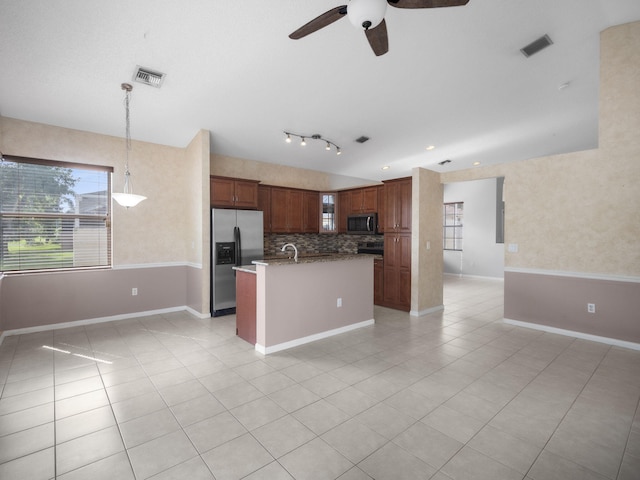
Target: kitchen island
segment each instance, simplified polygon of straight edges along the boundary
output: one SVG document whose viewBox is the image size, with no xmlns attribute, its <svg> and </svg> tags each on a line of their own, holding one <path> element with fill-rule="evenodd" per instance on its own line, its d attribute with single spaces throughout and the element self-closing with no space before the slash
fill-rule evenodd
<svg viewBox="0 0 640 480">
<path fill-rule="evenodd" d="M 257 260 L 250 266 L 237 267 L 237 303 L 238 327 L 247 322 L 247 317 L 254 309 L 251 301 L 255 300 L 255 350 L 265 355 L 373 324 L 373 256 L 367 255 L 319 254 L 299 257 L 297 262 L 287 258 Z M 252 335 L 242 335 L 239 327 L 239 335 L 251 343 Z M 255 294 L 251 291 L 255 285 Z"/>
</svg>

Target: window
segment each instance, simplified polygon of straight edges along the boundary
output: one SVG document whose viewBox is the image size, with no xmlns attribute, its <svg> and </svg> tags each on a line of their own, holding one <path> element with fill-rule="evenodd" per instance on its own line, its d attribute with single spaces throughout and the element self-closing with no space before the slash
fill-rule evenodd
<svg viewBox="0 0 640 480">
<path fill-rule="evenodd" d="M 337 230 L 336 225 L 336 212 L 335 203 L 336 195 L 333 193 L 322 193 L 321 196 L 321 216 L 322 214 L 321 223 L 322 227 L 321 232 L 334 232 Z"/>
<path fill-rule="evenodd" d="M 7 272 L 96 267 L 102 267 L 111 265 L 110 244 L 110 200 L 112 168 L 9 156 L 5 156 L 0 163 L 0 271 Z"/>
<path fill-rule="evenodd" d="M 443 210 L 443 244 L 445 250 L 462 250 L 463 238 L 463 202 L 457 202 L 453 203 L 445 203 Z"/>
</svg>

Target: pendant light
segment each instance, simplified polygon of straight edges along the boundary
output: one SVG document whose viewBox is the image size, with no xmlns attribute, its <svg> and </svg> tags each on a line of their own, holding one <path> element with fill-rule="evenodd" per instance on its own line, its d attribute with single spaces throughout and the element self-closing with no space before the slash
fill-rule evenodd
<svg viewBox="0 0 640 480">
<path fill-rule="evenodd" d="M 129 170 L 129 156 L 131 148 L 130 123 L 130 97 L 132 89 L 132 84 L 124 83 L 120 86 L 125 92 L 125 107 L 126 113 L 125 122 L 126 144 L 125 169 L 124 189 L 122 193 L 112 193 L 112 198 L 119 204 L 127 208 L 133 207 L 147 198 L 145 196 L 133 194 L 133 190 L 130 171 Z"/>
</svg>

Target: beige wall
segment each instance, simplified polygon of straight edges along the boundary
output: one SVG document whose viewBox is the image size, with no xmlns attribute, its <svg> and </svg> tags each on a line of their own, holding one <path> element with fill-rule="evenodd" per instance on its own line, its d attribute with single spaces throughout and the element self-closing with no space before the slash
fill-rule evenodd
<svg viewBox="0 0 640 480">
<path fill-rule="evenodd" d="M 640 124 L 640 22 L 606 29 L 601 35 L 600 139 L 599 149 L 547 157 L 489 167 L 442 174 L 442 183 L 501 176 L 505 176 L 505 245 L 518 244 L 518 253 L 505 253 L 505 318 L 519 322 L 638 344 L 640 340 L 640 324 L 638 320 L 638 300 L 640 293 Z M 596 313 L 587 313 L 587 303 L 595 303 Z"/>
<path fill-rule="evenodd" d="M 269 185 L 298 188 L 321 191 L 331 191 L 379 183 L 368 180 L 325 173 L 306 169 L 266 163 L 258 161 L 219 155 L 211 153 L 211 174 L 230 177 L 257 180 L 264 184 Z"/>
<path fill-rule="evenodd" d="M 184 232 L 188 229 L 186 213 L 191 202 L 184 195 L 188 191 L 185 164 L 185 150 L 177 148 L 133 141 L 130 159 L 130 169 L 135 193 L 147 196 L 147 200 L 128 210 L 113 202 L 112 208 L 113 266 L 167 262 L 186 262 L 187 256 Z M 5 154 L 114 167 L 113 191 L 122 191 L 124 178 L 124 139 L 2 117 L 3 141 L 2 150 Z"/>
<path fill-rule="evenodd" d="M 413 170 L 412 183 L 412 250 L 411 315 L 419 315 L 443 308 L 443 293 L 442 216 L 443 186 L 440 182 L 439 173 L 419 168 Z"/>
<path fill-rule="evenodd" d="M 14 329 L 144 311 L 188 306 L 200 314 L 208 311 L 208 252 L 208 216 L 209 132 L 200 132 L 188 148 L 184 149 L 134 141 L 129 163 L 135 192 L 147 196 L 147 200 L 128 210 L 112 202 L 112 220 L 113 270 L 98 270 L 91 272 L 28 274 L 5 276 L 0 293 L 0 330 Z M 4 154 L 114 167 L 113 191 L 122 190 L 124 175 L 124 139 L 7 118 L 0 116 L 2 136 L 0 147 Z M 131 297 L 132 287 L 138 288 L 138 297 Z M 52 299 L 51 292 L 58 292 L 57 300 Z M 187 278 L 191 279 L 187 298 Z"/>
<path fill-rule="evenodd" d="M 640 189 L 638 183 L 640 176 L 640 54 L 640 22 L 609 29 L 602 33 L 601 56 L 600 129 L 601 135 L 599 149 L 534 159 L 489 167 L 441 174 L 442 183 L 501 176 L 505 176 L 505 244 L 518 243 L 518 253 L 506 253 L 505 267 L 635 276 L 640 275 Z"/>
</svg>

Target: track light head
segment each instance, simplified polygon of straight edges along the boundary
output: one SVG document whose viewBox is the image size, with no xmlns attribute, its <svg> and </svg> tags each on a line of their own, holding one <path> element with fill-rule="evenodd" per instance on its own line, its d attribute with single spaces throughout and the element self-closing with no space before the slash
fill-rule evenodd
<svg viewBox="0 0 640 480">
<path fill-rule="evenodd" d="M 316 140 L 325 141 L 325 149 L 330 152 L 331 146 L 335 146 L 337 155 L 341 155 L 341 150 L 339 146 L 329 140 L 323 138 L 320 134 L 306 135 L 301 135 L 285 131 L 283 133 L 286 135 L 285 140 L 286 143 L 292 143 L 292 137 L 297 137 L 301 139 L 300 146 L 306 146 L 306 139 L 309 138 Z"/>
</svg>

